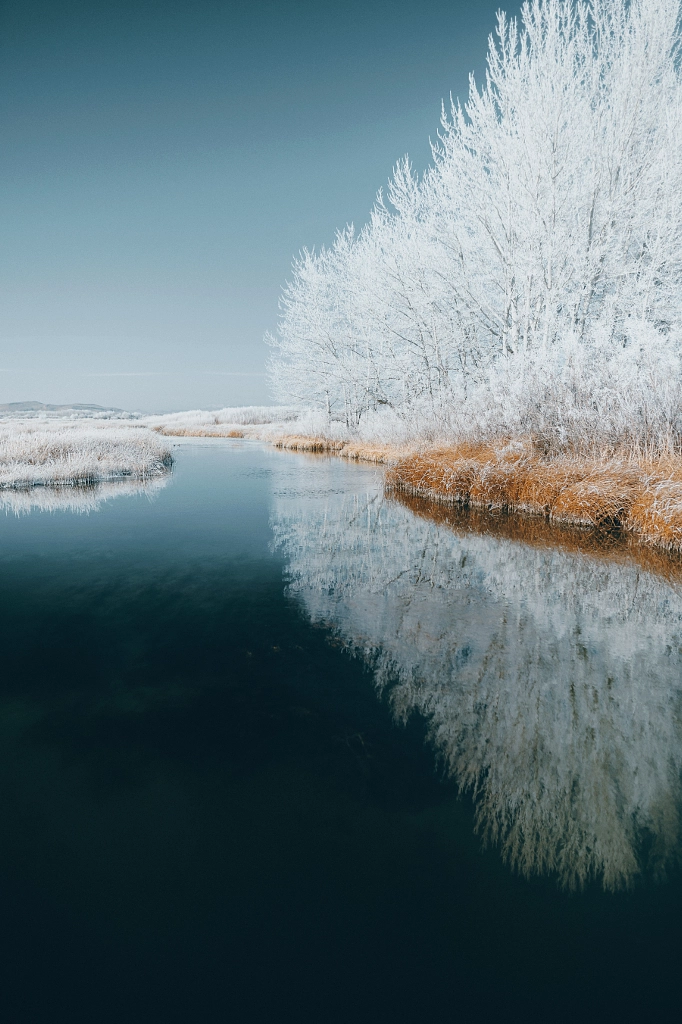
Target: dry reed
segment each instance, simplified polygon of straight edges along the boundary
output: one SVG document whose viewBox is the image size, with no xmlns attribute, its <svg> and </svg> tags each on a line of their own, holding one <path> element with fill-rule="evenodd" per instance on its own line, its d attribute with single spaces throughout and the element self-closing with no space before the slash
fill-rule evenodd
<svg viewBox="0 0 682 1024">
<path fill-rule="evenodd" d="M 626 531 L 642 543 L 672 551 L 682 551 L 682 459 L 669 456 L 653 459 L 636 459 L 631 456 L 603 459 L 576 456 L 551 458 L 539 453 L 528 440 L 497 445 L 469 443 L 411 453 L 391 467 L 387 476 L 387 487 L 404 494 L 428 498 L 439 502 L 485 509 L 489 512 L 521 512 L 544 517 L 555 524 Z"/>
<path fill-rule="evenodd" d="M 332 439 L 322 436 L 296 435 L 284 435 L 274 439 L 275 446 L 282 449 L 304 452 L 335 454 L 354 461 L 362 461 L 390 465 L 397 462 L 408 454 L 409 449 L 389 444 L 379 444 L 368 442 L 352 442 Z"/>
</svg>

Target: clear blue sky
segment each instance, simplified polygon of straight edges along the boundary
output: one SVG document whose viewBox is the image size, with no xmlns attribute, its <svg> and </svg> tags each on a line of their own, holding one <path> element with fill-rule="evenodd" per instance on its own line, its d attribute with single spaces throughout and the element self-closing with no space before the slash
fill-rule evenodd
<svg viewBox="0 0 682 1024">
<path fill-rule="evenodd" d="M 488 37 L 499 2 L 261 2 L 81 0 L 4 0 L 0 9 L 0 148 L 2 155 L 0 321 L 0 401 L 88 402 L 149 411 L 267 402 L 263 333 L 276 325 L 278 296 L 296 251 L 329 242 L 338 226 L 364 223 L 377 190 L 406 151 L 420 170 L 429 162 L 429 137 L 436 137 L 442 97 L 466 94 L 469 71 L 483 78 Z"/>
</svg>

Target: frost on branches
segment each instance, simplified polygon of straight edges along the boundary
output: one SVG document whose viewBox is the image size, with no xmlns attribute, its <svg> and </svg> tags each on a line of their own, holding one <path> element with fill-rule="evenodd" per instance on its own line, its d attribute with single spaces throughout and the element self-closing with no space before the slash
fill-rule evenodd
<svg viewBox="0 0 682 1024">
<path fill-rule="evenodd" d="M 598 445 L 679 448 L 682 437 L 682 96 L 679 62 L 679 0 L 595 0 L 591 3 L 533 0 L 523 6 L 520 26 L 499 14 L 496 40 L 491 36 L 485 85 L 479 91 L 472 77 L 468 102 L 445 109 L 431 167 L 418 179 L 406 158 L 397 166 L 385 196 L 380 193 L 367 225 L 358 233 L 348 226 L 329 249 L 301 253 L 285 291 L 271 365 L 272 382 L 279 399 L 315 407 L 330 425 L 361 433 L 378 429 L 381 421 L 397 432 L 489 436 L 530 433 L 549 449 Z"/>
</svg>

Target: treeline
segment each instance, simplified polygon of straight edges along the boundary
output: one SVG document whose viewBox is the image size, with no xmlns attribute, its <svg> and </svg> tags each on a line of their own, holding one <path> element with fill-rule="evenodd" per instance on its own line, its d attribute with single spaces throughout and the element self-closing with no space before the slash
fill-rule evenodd
<svg viewBox="0 0 682 1024">
<path fill-rule="evenodd" d="M 419 178 L 404 158 L 361 231 L 345 227 L 329 248 L 301 253 L 282 295 L 280 324 L 272 343 L 271 380 L 278 399 L 317 408 L 330 424 L 341 422 L 350 432 L 370 429 L 383 409 L 391 421 L 442 433 L 533 434 L 552 446 L 631 443 L 653 447 L 678 445 L 682 429 L 682 91 L 679 85 L 679 0 L 595 0 L 591 3 L 533 0 L 523 6 L 520 24 L 499 14 L 496 38 L 491 37 L 485 83 L 478 89 L 472 77 L 468 102 L 445 109 L 431 167 Z"/>
</svg>

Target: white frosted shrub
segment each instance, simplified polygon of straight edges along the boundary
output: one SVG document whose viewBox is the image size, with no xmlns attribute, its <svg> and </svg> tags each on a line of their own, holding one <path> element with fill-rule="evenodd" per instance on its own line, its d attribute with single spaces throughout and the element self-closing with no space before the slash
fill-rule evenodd
<svg viewBox="0 0 682 1024">
<path fill-rule="evenodd" d="M 216 411 L 194 410 L 144 417 L 144 423 L 152 427 L 159 426 L 187 429 L 215 426 L 231 426 L 258 425 L 288 422 L 297 418 L 302 411 L 300 406 L 245 406 L 241 407 L 225 407 Z"/>
</svg>

